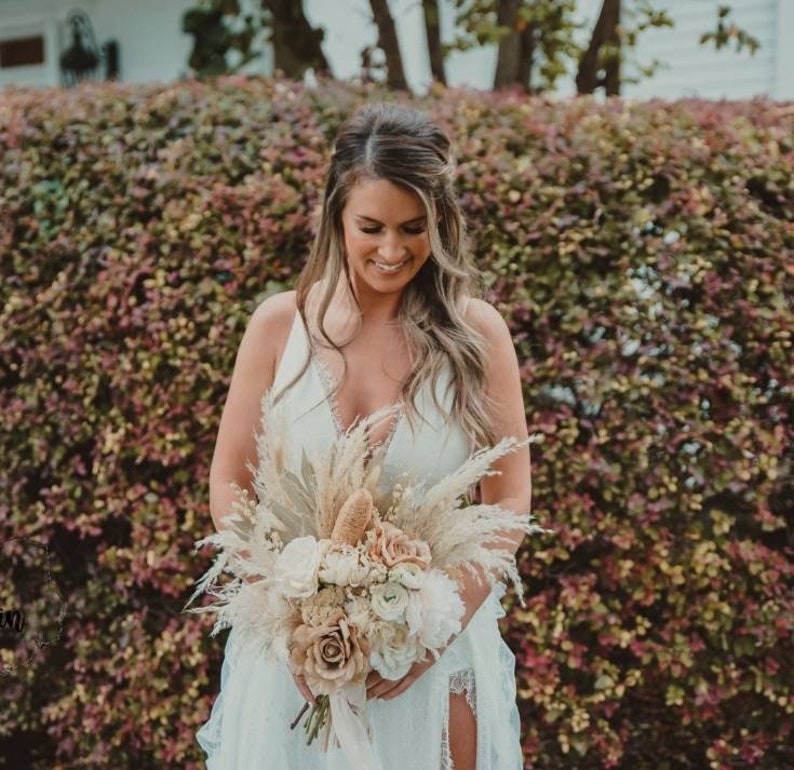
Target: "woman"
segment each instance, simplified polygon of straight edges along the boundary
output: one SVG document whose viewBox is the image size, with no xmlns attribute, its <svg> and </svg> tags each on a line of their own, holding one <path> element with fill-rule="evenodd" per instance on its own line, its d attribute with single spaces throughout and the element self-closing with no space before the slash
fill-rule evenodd
<svg viewBox="0 0 794 770">
<path fill-rule="evenodd" d="M 400 407 L 370 433 L 370 446 L 386 444 L 383 485 L 405 470 L 432 483 L 456 468 L 476 449 L 510 435 L 522 440 L 528 436 L 518 366 L 508 328 L 498 312 L 483 300 L 471 297 L 476 272 L 466 245 L 463 220 L 453 189 L 454 167 L 447 136 L 421 112 L 381 104 L 362 109 L 340 129 L 331 160 L 317 238 L 296 290 L 269 297 L 255 310 L 241 343 L 217 439 L 210 475 L 211 514 L 219 530 L 234 498 L 232 483 L 251 489 L 250 463 L 256 463 L 254 427 L 258 425 L 261 397 L 270 389 L 290 406 L 290 439 L 320 452 L 355 422 L 390 404 Z M 401 680 L 389 681 L 372 672 L 367 679 L 368 712 L 375 748 L 386 770 L 517 770 L 522 767 L 512 656 L 498 634 L 499 593 L 476 579 L 462 579 L 459 588 L 466 608 L 462 631 L 438 659 L 417 662 Z M 197 735 L 212 770 L 297 769 L 341 769 L 350 767 L 341 751 L 306 745 L 302 732 L 287 727 L 305 700 L 313 701 L 313 694 L 300 677 L 293 678 L 285 664 L 240 654 L 233 629 L 227 643 L 221 690 L 210 719 Z M 530 510 L 530 455 L 526 446 L 493 464 L 500 473 L 485 477 L 479 486 L 482 500 L 520 513 Z"/>
</svg>

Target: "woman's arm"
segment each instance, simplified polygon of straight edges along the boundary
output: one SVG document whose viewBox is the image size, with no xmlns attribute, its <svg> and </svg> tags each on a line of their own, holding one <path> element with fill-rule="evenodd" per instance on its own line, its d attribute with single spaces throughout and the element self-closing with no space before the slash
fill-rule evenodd
<svg viewBox="0 0 794 770">
<path fill-rule="evenodd" d="M 489 351 L 486 363 L 487 381 L 486 391 L 492 403 L 491 422 L 497 441 L 505 437 L 514 437 L 520 441 L 525 440 L 528 435 L 519 366 L 509 327 L 496 309 L 484 301 L 473 299 L 469 304 L 467 319 L 487 340 Z M 484 477 L 480 482 L 481 500 L 482 504 L 494 504 L 520 514 L 531 510 L 531 467 L 529 446 L 524 446 L 493 463 L 493 469 L 500 473 Z M 463 629 L 492 590 L 490 585 L 467 574 L 459 580 L 461 596 L 466 609 L 462 621 Z M 523 539 L 523 532 L 517 530 L 504 534 L 509 538 L 513 555 L 518 550 Z"/>
<path fill-rule="evenodd" d="M 222 413 L 209 475 L 211 516 L 216 529 L 220 530 L 234 500 L 233 482 L 253 494 L 252 478 L 246 463 L 256 464 L 256 432 L 260 429 L 261 399 L 273 383 L 277 359 L 286 342 L 295 313 L 295 292 L 284 292 L 270 297 L 263 301 L 252 315 L 238 350 L 226 402 Z"/>
<path fill-rule="evenodd" d="M 511 436 L 521 441 L 528 436 L 519 367 L 509 328 L 497 310 L 484 301 L 472 299 L 467 310 L 467 319 L 484 337 L 489 347 L 486 362 L 487 382 L 486 391 L 492 403 L 491 419 L 496 441 Z M 495 504 L 519 514 L 529 512 L 531 505 L 531 476 L 529 447 L 525 446 L 494 462 L 492 467 L 500 473 L 483 478 L 480 483 L 482 504 Z M 414 665 L 403 679 L 396 681 L 385 680 L 373 672 L 368 678 L 368 697 L 380 697 L 388 700 L 401 694 L 433 664 L 433 658 Z M 461 628 L 466 626 L 492 590 L 489 582 L 464 572 L 457 582 L 465 608 Z M 523 533 L 517 530 L 504 534 L 510 538 L 512 553 L 516 552 L 523 539 Z"/>
<path fill-rule="evenodd" d="M 296 308 L 294 290 L 271 296 L 260 304 L 250 319 L 238 351 L 227 398 L 222 414 L 210 471 L 210 511 L 216 529 L 220 531 L 235 499 L 233 483 L 247 490 L 254 496 L 252 480 L 247 464 L 255 465 L 257 461 L 256 432 L 261 429 L 261 399 L 273 383 L 278 362 L 286 345 L 295 316 Z M 314 703 L 314 696 L 302 677 L 295 676 L 296 686 L 306 700 Z"/>
</svg>

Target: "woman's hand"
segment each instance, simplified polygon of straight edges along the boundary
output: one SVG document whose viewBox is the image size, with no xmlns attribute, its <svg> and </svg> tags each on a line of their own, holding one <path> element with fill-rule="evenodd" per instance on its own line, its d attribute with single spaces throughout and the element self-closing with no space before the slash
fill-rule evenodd
<svg viewBox="0 0 794 770">
<path fill-rule="evenodd" d="M 366 679 L 367 699 L 379 698 L 385 700 L 389 700 L 399 696 L 421 677 L 424 672 L 432 666 L 436 660 L 427 652 L 425 660 L 414 663 L 405 676 L 398 680 L 391 680 L 385 679 L 376 671 L 370 672 Z"/>
<path fill-rule="evenodd" d="M 303 676 L 292 671 L 291 673 L 296 686 L 305 700 L 313 706 L 316 704 L 316 698 L 308 686 Z"/>
<path fill-rule="evenodd" d="M 291 661 L 288 661 L 288 668 L 297 688 L 306 701 L 313 706 L 316 705 L 316 698 L 306 682 L 305 677 L 296 670 Z"/>
</svg>

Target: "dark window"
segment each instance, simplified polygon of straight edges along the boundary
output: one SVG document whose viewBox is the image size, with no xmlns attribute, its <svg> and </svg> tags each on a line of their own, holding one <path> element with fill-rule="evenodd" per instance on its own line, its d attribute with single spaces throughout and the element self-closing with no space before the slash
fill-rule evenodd
<svg viewBox="0 0 794 770">
<path fill-rule="evenodd" d="M 0 68 L 8 68 L 33 65 L 39 65 L 44 63 L 44 39 L 41 35 L 31 37 L 0 41 Z"/>
</svg>

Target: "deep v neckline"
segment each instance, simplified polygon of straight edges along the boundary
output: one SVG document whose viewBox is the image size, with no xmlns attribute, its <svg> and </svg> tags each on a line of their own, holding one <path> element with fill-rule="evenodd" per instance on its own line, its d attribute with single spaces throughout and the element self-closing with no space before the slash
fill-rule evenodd
<svg viewBox="0 0 794 770">
<path fill-rule="evenodd" d="M 337 379 L 326 362 L 318 355 L 313 344 L 307 328 L 298 311 L 297 316 L 302 327 L 305 337 L 309 353 L 310 361 L 321 387 L 323 394 L 323 400 L 327 407 L 335 428 L 337 440 L 341 438 L 374 413 L 364 416 L 358 416 L 347 428 L 343 425 L 337 400 L 333 392 L 338 383 Z M 389 451 L 402 424 L 405 411 L 405 401 L 401 398 L 390 406 L 382 407 L 375 412 L 389 408 L 397 410 L 397 416 L 388 434 L 382 439 L 374 444 L 367 442 L 368 456 L 372 456 L 379 448 L 384 447 L 384 457 Z"/>
</svg>

